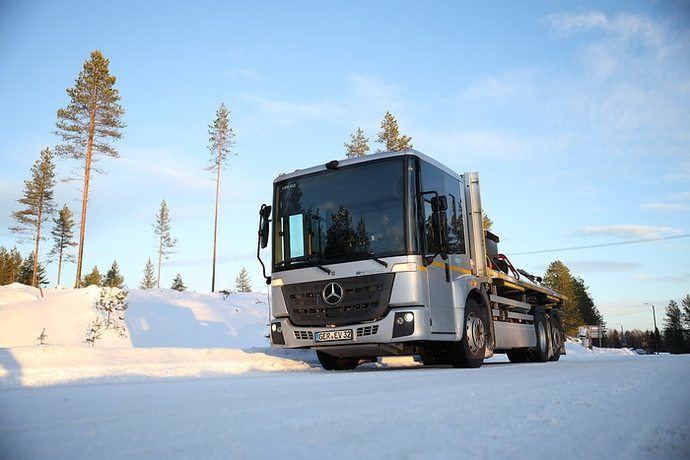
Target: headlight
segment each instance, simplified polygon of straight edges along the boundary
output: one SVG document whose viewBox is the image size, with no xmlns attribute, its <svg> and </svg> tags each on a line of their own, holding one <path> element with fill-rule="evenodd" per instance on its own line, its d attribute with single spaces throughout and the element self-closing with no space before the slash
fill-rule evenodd
<svg viewBox="0 0 690 460">
<path fill-rule="evenodd" d="M 284 281 L 282 279 L 278 278 L 271 278 L 271 286 L 274 287 L 279 287 L 284 285 Z"/>
</svg>

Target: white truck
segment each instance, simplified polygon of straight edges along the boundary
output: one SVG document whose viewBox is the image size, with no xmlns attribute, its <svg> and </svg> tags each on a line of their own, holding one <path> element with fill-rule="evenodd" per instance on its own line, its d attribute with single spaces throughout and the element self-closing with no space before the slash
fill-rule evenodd
<svg viewBox="0 0 690 460">
<path fill-rule="evenodd" d="M 561 308 L 565 297 L 541 285 L 541 279 L 516 268 L 498 250 L 499 237 L 484 229 L 478 173 L 459 174 L 414 149 L 341 160 L 277 176 L 273 188 L 273 204 L 261 206 L 257 255 L 271 289 L 270 341 L 275 348 L 314 348 L 323 367 L 329 370 L 350 369 L 384 355 L 418 355 L 424 364 L 449 364 L 455 367 L 478 367 L 495 353 L 507 353 L 511 362 L 556 361 L 565 351 Z M 259 253 L 272 241 L 270 277 Z"/>
</svg>

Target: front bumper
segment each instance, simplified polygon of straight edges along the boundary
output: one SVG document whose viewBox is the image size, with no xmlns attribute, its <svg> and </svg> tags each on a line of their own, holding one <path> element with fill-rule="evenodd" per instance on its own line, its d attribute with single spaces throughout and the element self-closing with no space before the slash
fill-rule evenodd
<svg viewBox="0 0 690 460">
<path fill-rule="evenodd" d="M 333 327 L 306 327 L 293 325 L 288 318 L 277 318 L 271 321 L 270 328 L 271 345 L 276 348 L 306 348 L 317 347 L 321 349 L 331 346 L 343 347 L 349 345 L 372 344 L 384 344 L 426 340 L 433 340 L 428 327 L 429 323 L 428 309 L 422 306 L 411 306 L 391 308 L 385 317 L 379 320 L 345 326 Z M 315 341 L 316 333 L 324 331 L 339 331 L 352 329 L 352 340 L 346 340 L 319 342 Z M 410 312 L 413 316 L 413 320 L 408 322 L 409 316 L 404 316 Z"/>
</svg>

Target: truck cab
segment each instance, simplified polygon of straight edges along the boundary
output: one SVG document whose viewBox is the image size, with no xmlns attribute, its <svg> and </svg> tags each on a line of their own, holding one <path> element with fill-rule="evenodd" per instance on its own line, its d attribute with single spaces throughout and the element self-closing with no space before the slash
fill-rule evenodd
<svg viewBox="0 0 690 460">
<path fill-rule="evenodd" d="M 553 331 L 560 321 L 550 321 L 562 300 L 557 293 L 499 270 L 489 253 L 499 239 L 484 231 L 477 173 L 460 175 L 418 151 L 406 150 L 337 161 L 278 176 L 273 183 L 273 204 L 261 206 L 259 230 L 259 249 L 271 243 L 270 277 L 264 274 L 271 287 L 271 345 L 280 348 L 314 348 L 325 369 L 352 369 L 359 364 L 386 355 L 419 355 L 425 364 L 450 364 L 457 367 L 477 367 L 496 351 L 512 351 L 514 356 L 532 356 L 539 345 L 539 327 L 534 314 L 540 315 L 543 331 L 542 344 L 548 359 L 560 352 L 563 344 L 554 342 Z M 503 289 L 510 280 L 514 285 Z"/>
</svg>

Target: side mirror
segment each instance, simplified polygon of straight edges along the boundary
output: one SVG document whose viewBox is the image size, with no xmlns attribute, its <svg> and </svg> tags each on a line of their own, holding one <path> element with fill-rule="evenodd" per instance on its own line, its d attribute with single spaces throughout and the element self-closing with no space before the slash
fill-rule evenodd
<svg viewBox="0 0 690 460">
<path fill-rule="evenodd" d="M 431 198 L 430 202 L 432 207 L 432 211 L 436 213 L 437 212 L 443 212 L 447 211 L 447 197 L 444 195 L 438 195 L 440 196 L 435 196 Z"/>
<path fill-rule="evenodd" d="M 447 257 L 446 252 L 448 243 L 447 230 L 447 197 L 443 195 L 439 195 L 431 198 L 431 204 L 433 216 L 432 219 L 432 223 L 434 226 L 434 242 L 435 250 L 440 253 L 443 259 Z"/>
<path fill-rule="evenodd" d="M 261 248 L 266 248 L 268 244 L 269 234 L 269 225 L 272 206 L 263 204 L 260 210 L 260 219 L 259 230 L 258 234 Z"/>
</svg>

